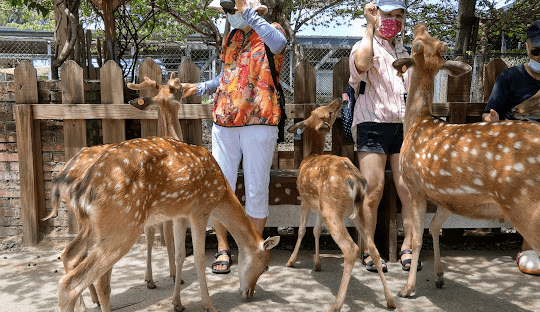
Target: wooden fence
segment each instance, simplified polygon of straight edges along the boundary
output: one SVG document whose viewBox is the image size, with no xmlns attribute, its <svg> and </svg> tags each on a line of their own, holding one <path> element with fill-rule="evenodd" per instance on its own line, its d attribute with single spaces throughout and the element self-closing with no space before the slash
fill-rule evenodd
<svg viewBox="0 0 540 312">
<path fill-rule="evenodd" d="M 161 134 L 161 123 L 156 110 L 142 111 L 124 103 L 124 84 L 121 70 L 115 62 L 109 61 L 100 68 L 101 104 L 85 104 L 83 71 L 74 61 L 67 61 L 61 68 L 62 104 L 37 104 L 37 84 L 36 71 L 29 63 L 23 62 L 15 69 L 16 97 L 15 114 L 20 171 L 21 215 L 23 227 L 23 243 L 29 245 L 36 245 L 40 240 L 40 233 L 49 225 L 39 220 L 46 215 L 40 128 L 40 120 L 63 120 L 66 161 L 87 145 L 86 138 L 86 120 L 102 119 L 103 143 L 121 142 L 126 138 L 125 119 L 141 119 L 141 137 Z M 266 226 L 299 226 L 299 199 L 296 187 L 296 171 L 302 159 L 307 140 L 294 141 L 294 151 L 276 151 L 271 178 L 270 193 L 271 212 Z M 303 62 L 295 69 L 294 104 L 286 104 L 287 117 L 297 120 L 305 119 L 316 106 L 316 70 L 307 62 Z M 189 143 L 202 145 L 202 119 L 211 119 L 211 105 L 200 104 L 200 97 L 192 96 L 186 100 L 179 112 L 184 140 Z M 461 123 L 478 120 L 486 103 L 469 103 L 465 102 L 436 103 L 432 106 L 434 116 L 447 117 L 450 122 Z M 398 200 L 392 183 L 388 183 L 380 212 L 385 221 L 380 223 L 389 240 L 390 250 L 396 249 Z M 355 161 L 353 145 L 344 141 L 340 120 L 332 128 L 332 153 L 348 157 Z M 333 97 L 339 97 L 346 87 L 349 75 L 348 59 L 341 59 L 333 68 Z M 188 60 L 179 66 L 178 75 L 182 82 L 200 82 L 200 70 L 194 63 Z M 161 69 L 150 59 L 146 59 L 139 69 L 139 80 L 146 76 L 157 81 L 162 81 Z M 449 94 L 462 93 L 463 86 L 454 82 L 455 92 L 449 83 Z M 243 181 L 240 177 L 237 187 L 237 194 L 243 202 Z M 69 216 L 70 233 L 77 230 L 74 218 Z M 152 96 L 153 90 L 140 90 L 141 96 Z M 489 64 L 485 70 L 491 73 Z"/>
</svg>

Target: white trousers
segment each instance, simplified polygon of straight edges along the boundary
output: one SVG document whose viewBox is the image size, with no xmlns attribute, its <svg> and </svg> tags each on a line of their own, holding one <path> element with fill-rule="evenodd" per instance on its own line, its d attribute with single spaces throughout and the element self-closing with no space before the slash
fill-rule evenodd
<svg viewBox="0 0 540 312">
<path fill-rule="evenodd" d="M 248 216 L 260 219 L 266 218 L 269 214 L 268 205 L 270 174 L 271 167 L 278 136 L 278 127 L 274 126 L 255 125 L 239 127 L 225 127 L 213 124 L 212 131 L 212 154 L 219 165 L 231 187 L 235 190 L 238 176 L 238 170 L 241 160 L 243 165 L 244 179 L 246 199 L 245 209 Z"/>
</svg>

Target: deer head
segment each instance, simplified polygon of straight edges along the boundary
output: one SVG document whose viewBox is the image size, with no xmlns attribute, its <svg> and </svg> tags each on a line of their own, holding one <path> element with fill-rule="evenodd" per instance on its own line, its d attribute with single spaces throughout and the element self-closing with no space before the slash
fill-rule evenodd
<svg viewBox="0 0 540 312">
<path fill-rule="evenodd" d="M 163 85 L 158 84 L 157 82 L 147 77 L 144 77 L 144 81 L 140 84 L 128 83 L 127 87 L 133 90 L 154 89 L 158 92 L 154 97 L 142 97 L 129 101 L 129 104 L 138 109 L 143 110 L 147 110 L 158 106 L 160 114 L 164 122 L 165 128 L 164 136 L 182 140 L 182 133 L 179 121 L 178 120 L 178 111 L 181 103 L 175 99 L 175 93 L 179 92 L 182 88 L 182 85 L 173 72 L 167 84 Z"/>
<path fill-rule="evenodd" d="M 324 149 L 324 144 L 325 136 L 331 129 L 342 106 L 341 100 L 339 98 L 334 100 L 329 104 L 318 108 L 312 111 L 310 117 L 293 125 L 286 130 L 290 133 L 300 134 L 306 132 L 307 132 L 309 137 L 312 142 L 312 149 L 310 154 L 322 154 Z"/>
</svg>

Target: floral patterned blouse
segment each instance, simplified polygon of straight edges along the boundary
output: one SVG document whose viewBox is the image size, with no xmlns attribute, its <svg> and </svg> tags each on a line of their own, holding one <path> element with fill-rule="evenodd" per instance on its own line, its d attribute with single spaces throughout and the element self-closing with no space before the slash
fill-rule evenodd
<svg viewBox="0 0 540 312">
<path fill-rule="evenodd" d="M 223 74 L 219 86 L 216 91 L 213 109 L 213 120 L 216 124 L 228 127 L 254 125 L 266 125 L 277 126 L 279 122 L 281 113 L 279 103 L 273 81 L 266 54 L 264 43 L 257 33 L 253 29 L 246 33 L 240 30 L 229 34 L 226 45 L 220 57 L 224 63 Z M 284 54 L 274 54 L 274 61 L 278 77 L 282 67 Z M 285 33 L 282 27 L 276 23 L 271 24 Z M 232 34 L 232 38 L 228 38 Z"/>
</svg>

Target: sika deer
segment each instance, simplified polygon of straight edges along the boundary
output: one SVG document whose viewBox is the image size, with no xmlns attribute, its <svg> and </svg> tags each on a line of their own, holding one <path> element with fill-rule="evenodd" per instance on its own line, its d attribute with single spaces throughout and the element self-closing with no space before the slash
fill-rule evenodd
<svg viewBox="0 0 540 312">
<path fill-rule="evenodd" d="M 98 278 L 97 290 L 103 311 L 110 311 L 110 272 L 114 263 L 126 254 L 140 235 L 145 225 L 175 219 L 175 233 L 185 233 L 186 223 L 177 222 L 178 218 L 189 218 L 191 223 L 195 260 L 200 283 L 203 306 L 209 311 L 216 311 L 210 299 L 206 283 L 204 260 L 204 245 L 208 218 L 212 214 L 227 228 L 238 244 L 240 251 L 239 261 L 240 291 L 244 298 L 252 298 L 257 279 L 267 267 L 269 260 L 269 250 L 279 242 L 279 236 L 263 240 L 253 227 L 241 205 L 211 154 L 202 147 L 189 145 L 170 138 L 151 137 L 102 146 L 99 154 L 82 174 L 71 160 L 54 180 L 53 211 L 47 218 L 56 214 L 60 200 L 65 200 L 76 216 L 80 230 L 74 240 L 69 243 L 62 253 L 67 273 L 58 283 L 58 290 L 60 311 L 73 311 L 81 292 Z M 175 127 L 177 123 L 178 103 L 169 108 L 159 110 L 168 127 Z M 185 249 L 181 239 L 175 239 L 177 266 L 177 279 L 180 280 Z M 140 105 L 161 104 L 166 97 L 173 101 L 171 92 L 162 90 L 156 97 L 137 100 Z M 175 310 L 182 310 L 179 288 L 180 283 L 176 283 L 174 296 Z M 155 82 L 147 80 L 141 85 L 127 85 L 134 88 L 143 88 L 144 84 L 159 88 Z M 89 149 L 84 149 L 74 158 L 80 158 Z"/>
<path fill-rule="evenodd" d="M 336 99 L 328 105 L 319 107 L 313 111 L 308 119 L 295 124 L 287 130 L 292 133 L 307 133 L 312 146 L 311 151 L 307 151 L 298 171 L 297 186 L 301 199 L 301 221 L 296 246 L 286 265 L 290 267 L 295 264 L 301 242 L 304 236 L 310 208 L 317 213 L 317 221 L 314 230 L 315 241 L 314 270 L 319 272 L 321 268 L 319 252 L 319 239 L 321 231 L 321 216 L 333 238 L 339 246 L 344 255 L 344 271 L 336 299 L 328 311 L 340 311 L 343 305 L 354 264 L 358 256 L 359 249 L 350 236 L 344 223 L 346 217 L 353 219 L 358 230 L 362 237 L 366 241 L 382 282 L 388 307 L 396 308 L 394 299 L 388 288 L 383 272 L 379 253 L 371 236 L 363 230 L 365 222 L 361 208 L 367 182 L 360 172 L 348 158 L 334 155 L 323 154 L 324 144 L 326 134 L 331 128 L 342 105 L 340 100 Z"/>
<path fill-rule="evenodd" d="M 452 76 L 458 76 L 470 71 L 471 67 L 464 63 L 444 60 L 443 56 L 447 51 L 448 45 L 430 36 L 425 25 L 421 24 L 415 27 L 411 58 L 395 60 L 394 67 L 402 73 L 414 66 L 406 107 L 404 126 L 405 135 L 400 158 L 400 169 L 410 192 L 412 202 L 411 211 L 414 223 L 413 246 L 413 258 L 407 282 L 399 294 L 404 297 L 413 295 L 415 291 L 416 274 L 425 219 L 427 198 L 440 206 L 431 224 L 431 231 L 434 236 L 436 284 L 439 288 L 444 282 L 438 247 L 438 235 L 440 227 L 446 218 L 453 213 L 470 218 L 491 219 L 507 219 L 523 235 L 536 251 L 540 252 L 540 195 L 537 187 L 540 182 L 538 166 L 540 162 L 540 128 L 539 124 L 518 121 L 484 122 L 469 124 L 450 124 L 431 116 L 431 105 L 433 101 L 434 77 L 440 69 L 448 70 Z"/>
</svg>

